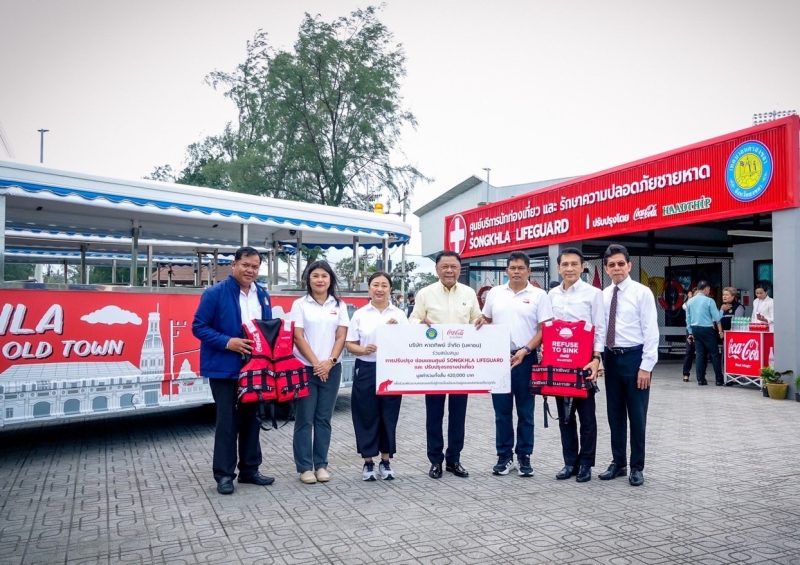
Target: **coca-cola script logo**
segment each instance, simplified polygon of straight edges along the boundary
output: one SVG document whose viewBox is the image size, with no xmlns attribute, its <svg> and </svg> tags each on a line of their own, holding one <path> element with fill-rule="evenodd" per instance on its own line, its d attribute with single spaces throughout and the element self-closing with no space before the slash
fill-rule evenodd
<svg viewBox="0 0 800 565">
<path fill-rule="evenodd" d="M 731 339 L 728 344 L 728 357 L 736 360 L 760 362 L 760 351 L 758 341 L 754 339 L 750 339 L 745 342 L 735 342 Z"/>
<path fill-rule="evenodd" d="M 447 337 L 450 338 L 455 337 L 462 338 L 464 335 L 464 330 L 462 329 L 448 329 L 446 333 Z"/>
<path fill-rule="evenodd" d="M 560 329 L 558 333 L 559 336 L 564 339 L 568 339 L 573 337 L 573 333 L 569 328 L 563 327 L 565 328 Z"/>
<path fill-rule="evenodd" d="M 657 208 L 655 204 L 651 204 L 643 209 L 637 208 L 633 215 L 633 220 L 636 221 L 645 219 L 649 218 L 653 218 L 657 217 Z"/>
</svg>

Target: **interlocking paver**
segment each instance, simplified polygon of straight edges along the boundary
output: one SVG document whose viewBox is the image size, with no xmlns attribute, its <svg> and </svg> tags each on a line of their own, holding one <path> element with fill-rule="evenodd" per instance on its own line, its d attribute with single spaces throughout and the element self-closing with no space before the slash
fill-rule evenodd
<svg viewBox="0 0 800 565">
<path fill-rule="evenodd" d="M 678 364 L 659 365 L 651 394 L 645 486 L 633 490 L 623 478 L 603 483 L 595 478 L 611 458 L 603 395 L 598 396 L 598 458 L 592 482 L 554 481 L 561 459 L 557 422 L 543 428 L 541 398 L 536 401 L 535 477 L 491 476 L 494 459 L 494 422 L 490 397 L 472 396 L 469 401 L 466 446 L 461 459 L 472 475 L 462 480 L 448 473 L 436 482 L 427 477 L 423 397 L 404 397 L 398 430 L 397 481 L 365 483 L 360 479 L 360 459 L 355 452 L 348 393 L 341 394 L 334 417 L 330 462 L 333 479 L 329 484 L 303 485 L 297 479 L 291 455 L 292 424 L 262 434 L 265 473 L 277 476 L 276 484 L 267 488 L 238 484 L 233 496 L 218 496 L 210 471 L 213 425 L 209 410 L 187 410 L 0 434 L 0 563 L 173 563 L 344 564 L 368 563 L 449 564 L 512 561 L 516 563 L 800 563 L 800 469 L 798 465 L 800 404 L 764 399 L 756 390 L 694 386 L 681 382 Z"/>
</svg>

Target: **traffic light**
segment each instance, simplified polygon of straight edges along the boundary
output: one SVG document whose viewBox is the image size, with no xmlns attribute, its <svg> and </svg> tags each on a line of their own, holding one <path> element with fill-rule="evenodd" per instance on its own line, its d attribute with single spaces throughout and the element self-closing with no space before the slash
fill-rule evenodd
<svg viewBox="0 0 800 565">
<path fill-rule="evenodd" d="M 384 212 L 384 207 L 383 203 L 379 202 L 375 202 L 374 205 L 374 213 L 379 214 L 383 214 Z"/>
</svg>

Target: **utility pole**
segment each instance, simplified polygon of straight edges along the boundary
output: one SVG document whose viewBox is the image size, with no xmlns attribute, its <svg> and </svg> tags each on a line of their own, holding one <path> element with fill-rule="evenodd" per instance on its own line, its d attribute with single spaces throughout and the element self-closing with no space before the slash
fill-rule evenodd
<svg viewBox="0 0 800 565">
<path fill-rule="evenodd" d="M 43 163 L 43 152 L 44 134 L 50 131 L 47 129 L 39 129 L 37 130 L 40 134 L 40 164 Z"/>
</svg>

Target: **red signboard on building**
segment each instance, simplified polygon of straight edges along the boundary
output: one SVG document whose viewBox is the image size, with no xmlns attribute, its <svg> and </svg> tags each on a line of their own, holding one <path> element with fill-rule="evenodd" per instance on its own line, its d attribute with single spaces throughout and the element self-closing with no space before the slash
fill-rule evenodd
<svg viewBox="0 0 800 565">
<path fill-rule="evenodd" d="M 800 117 L 792 116 L 563 183 L 548 188 L 449 216 L 445 219 L 445 247 L 467 258 L 561 243 L 671 227 L 773 211 L 798 206 L 800 189 L 798 175 Z"/>
</svg>

